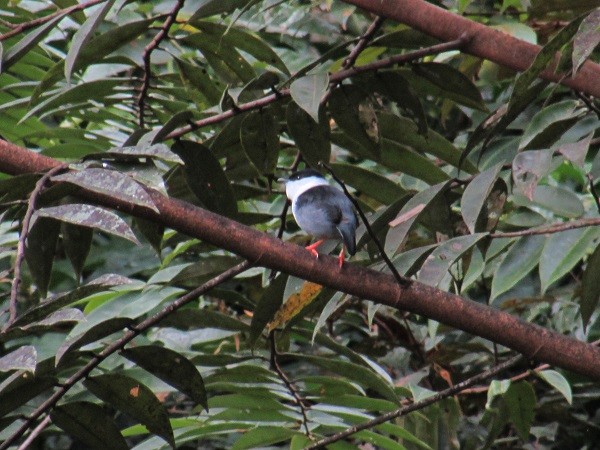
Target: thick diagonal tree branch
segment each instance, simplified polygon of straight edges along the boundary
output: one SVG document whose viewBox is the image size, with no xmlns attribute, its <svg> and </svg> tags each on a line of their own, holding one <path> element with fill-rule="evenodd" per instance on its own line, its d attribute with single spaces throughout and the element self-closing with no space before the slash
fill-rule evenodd
<svg viewBox="0 0 600 450">
<path fill-rule="evenodd" d="M 399 285 L 393 276 L 348 263 L 340 269 L 335 258 L 327 255 L 315 260 L 303 247 L 285 242 L 222 216 L 179 200 L 166 197 L 157 191 L 147 190 L 159 212 L 107 195 L 81 190 L 78 194 L 82 199 L 158 223 L 242 256 L 254 264 L 273 269 L 384 305 L 418 314 L 487 339 L 522 353 L 525 357 L 547 363 L 600 380 L 600 350 L 591 345 L 524 321 L 509 314 L 415 281 L 405 287 Z M 48 170 L 60 164 L 57 160 L 40 155 L 4 141 L 0 141 L 0 171 L 11 174 L 21 174 Z"/>
<path fill-rule="evenodd" d="M 486 59 L 513 70 L 522 71 L 528 68 L 541 49 L 538 45 L 531 44 L 500 31 L 468 19 L 464 17 L 450 12 L 423 0 L 342 0 L 347 3 L 352 4 L 377 15 L 392 19 L 409 26 L 441 41 L 449 41 L 454 40 L 465 34 L 470 38 L 468 43 L 461 47 L 461 51 L 482 58 Z M 600 65 L 589 62 L 584 63 L 574 78 L 554 71 L 559 59 L 558 54 L 553 63 L 544 71 L 540 74 L 541 78 L 568 86 L 576 90 L 595 97 L 600 97 Z"/>
</svg>

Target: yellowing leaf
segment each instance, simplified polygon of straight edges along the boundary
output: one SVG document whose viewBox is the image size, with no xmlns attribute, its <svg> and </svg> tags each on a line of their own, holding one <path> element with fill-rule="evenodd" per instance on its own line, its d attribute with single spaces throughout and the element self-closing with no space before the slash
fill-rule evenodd
<svg viewBox="0 0 600 450">
<path fill-rule="evenodd" d="M 299 292 L 290 295 L 281 308 L 277 312 L 273 320 L 266 325 L 269 332 L 281 325 L 287 322 L 301 311 L 302 309 L 313 301 L 323 289 L 321 285 L 307 281 L 303 283 L 302 287 Z"/>
</svg>

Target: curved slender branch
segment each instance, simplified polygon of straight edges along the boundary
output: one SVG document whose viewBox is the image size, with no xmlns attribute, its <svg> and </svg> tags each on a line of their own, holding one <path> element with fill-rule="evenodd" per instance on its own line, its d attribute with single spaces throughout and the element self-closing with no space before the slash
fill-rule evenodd
<svg viewBox="0 0 600 450">
<path fill-rule="evenodd" d="M 33 442 L 43 431 L 51 422 L 50 416 L 48 415 L 37 425 L 18 448 L 17 450 L 27 450 Z"/>
<path fill-rule="evenodd" d="M 22 227 L 17 246 L 16 256 L 15 260 L 9 305 L 9 319 L 5 326 L 5 330 L 16 320 L 17 312 L 17 303 L 18 291 L 21 280 L 21 270 L 25 254 L 25 244 L 30 228 L 31 219 L 36 208 L 37 199 L 52 176 L 56 175 L 59 172 L 66 169 L 68 166 L 63 164 L 52 168 L 39 179 L 29 197 L 28 206 L 22 222 Z"/>
<path fill-rule="evenodd" d="M 297 404 L 301 412 L 303 418 L 302 423 L 305 430 L 305 434 L 310 438 L 312 435 L 308 425 L 307 407 L 305 403 L 305 399 L 302 397 L 297 388 L 280 366 L 278 359 L 278 355 L 276 347 L 275 336 L 274 331 L 271 331 L 268 338 L 270 345 L 270 365 L 285 385 Z"/>
<path fill-rule="evenodd" d="M 21 23 L 12 28 L 10 31 L 0 35 L 0 42 L 37 26 L 42 25 L 55 18 L 62 15 L 66 16 L 74 12 L 83 10 L 100 3 L 101 3 L 107 0 L 91 0 L 86 2 L 77 4 L 67 8 L 62 9 L 43 17 L 26 22 Z"/>
<path fill-rule="evenodd" d="M 32 425 L 42 414 L 46 413 L 55 406 L 58 401 L 77 383 L 86 377 L 103 361 L 109 356 L 122 349 L 132 340 L 142 332 L 153 326 L 178 309 L 215 287 L 232 278 L 251 267 L 250 261 L 244 261 L 229 269 L 179 298 L 154 315 L 131 327 L 122 337 L 106 347 L 99 353 L 93 356 L 90 361 L 69 378 L 46 400 L 31 413 L 18 429 L 9 436 L 4 442 L 0 443 L 0 450 L 5 450 L 16 442 Z"/>
<path fill-rule="evenodd" d="M 515 231 L 509 232 L 498 232 L 490 234 L 490 238 L 508 238 L 526 236 L 556 233 L 574 229 L 600 225 L 600 218 L 586 218 L 582 219 L 574 220 L 541 227 Z"/>
<path fill-rule="evenodd" d="M 538 45 L 531 44 L 501 31 L 497 30 L 441 8 L 423 0 L 342 0 L 345 2 L 359 7 L 372 13 L 392 19 L 405 24 L 441 41 L 450 41 L 458 38 L 465 33 L 473 38 L 460 49 L 469 54 L 492 61 L 508 68 L 519 71 L 523 71 L 529 67 L 541 49 Z M 564 73 L 554 73 L 560 58 L 558 54 L 547 69 L 540 74 L 541 78 L 566 85 L 576 90 L 595 97 L 600 97 L 600 66 L 589 61 L 585 62 L 575 76 L 563 77 Z"/>
<path fill-rule="evenodd" d="M 517 355 L 505 362 L 442 391 L 425 399 L 382 415 L 372 420 L 356 425 L 336 434 L 305 447 L 305 450 L 314 450 L 339 441 L 360 431 L 373 428 L 395 418 L 403 416 L 415 411 L 423 409 L 446 398 L 457 394 L 475 384 L 479 383 L 499 374 L 520 362 L 524 358 L 520 355 Z"/>
<path fill-rule="evenodd" d="M 379 29 L 383 25 L 385 18 L 377 16 L 365 32 L 360 38 L 358 42 L 344 61 L 342 67 L 346 69 L 352 67 L 354 65 L 360 54 L 366 47 L 374 35 Z"/>
<path fill-rule="evenodd" d="M 96 193 L 82 189 L 77 193 L 82 199 L 155 222 L 239 255 L 257 265 L 273 269 L 365 299 L 401 310 L 412 312 L 490 340 L 524 354 L 527 358 L 551 364 L 600 381 L 600 349 L 578 340 L 520 319 L 510 314 L 415 281 L 408 286 L 400 286 L 392 275 L 378 272 L 356 264 L 346 264 L 340 269 L 337 258 L 326 255 L 316 259 L 301 246 L 283 242 L 267 234 L 224 217 L 180 200 L 166 197 L 158 191 L 147 190 L 158 212 L 149 209 L 106 194 Z M 0 141 L 0 170 L 10 174 L 19 174 L 46 170 L 59 164 L 56 160 L 40 155 L 4 141 Z"/>
<path fill-rule="evenodd" d="M 142 84 L 139 95 L 137 99 L 137 104 L 139 112 L 138 124 L 142 130 L 144 127 L 144 121 L 145 105 L 146 99 L 150 85 L 151 76 L 151 53 L 157 48 L 161 42 L 168 34 L 170 29 L 175 22 L 178 14 L 184 4 L 185 0 L 177 0 L 176 4 L 168 14 L 158 33 L 154 37 L 150 43 L 145 47 L 143 52 L 144 74 L 142 80 Z"/>
</svg>

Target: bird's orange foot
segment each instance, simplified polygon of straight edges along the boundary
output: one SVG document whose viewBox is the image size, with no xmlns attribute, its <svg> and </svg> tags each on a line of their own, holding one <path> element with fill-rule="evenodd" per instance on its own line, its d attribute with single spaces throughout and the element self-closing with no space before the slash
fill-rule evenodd
<svg viewBox="0 0 600 450">
<path fill-rule="evenodd" d="M 338 257 L 338 264 L 340 268 L 342 267 L 345 260 L 345 252 L 343 247 Z"/>
<path fill-rule="evenodd" d="M 325 241 L 322 240 L 320 240 L 310 245 L 305 247 L 308 251 L 310 251 L 312 255 L 318 258 L 319 256 L 319 254 L 316 249 Z"/>
</svg>

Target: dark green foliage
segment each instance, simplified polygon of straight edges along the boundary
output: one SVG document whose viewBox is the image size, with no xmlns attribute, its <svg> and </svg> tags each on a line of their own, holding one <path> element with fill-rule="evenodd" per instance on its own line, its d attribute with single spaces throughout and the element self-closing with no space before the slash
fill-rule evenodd
<svg viewBox="0 0 600 450">
<path fill-rule="evenodd" d="M 518 75 L 458 51 L 336 79 L 352 47 L 372 22 L 370 16 L 341 2 L 287 2 L 247 0 L 209 0 L 186 2 L 176 21 L 151 53 L 149 74 L 142 63 L 145 49 L 158 34 L 177 1 L 145 2 L 120 0 L 56 17 L 0 42 L 0 135 L 6 140 L 71 164 L 40 195 L 25 244 L 25 261 L 16 298 L 17 320 L 8 322 L 13 270 L 25 207 L 40 174 L 0 177 L 0 443 L 52 393 L 66 386 L 65 394 L 48 412 L 52 423 L 36 437 L 36 448 L 56 448 L 57 442 L 94 448 L 300 448 L 476 375 L 511 354 L 490 342 L 421 317 L 350 297 L 326 287 L 295 317 L 269 337 L 265 329 L 285 300 L 301 291 L 303 281 L 256 266 L 200 296 L 146 329 L 136 327 L 194 288 L 240 263 L 240 257 L 164 227 L 154 200 L 163 194 L 189 202 L 275 236 L 284 224 L 283 239 L 305 244 L 308 240 L 289 215 L 280 218 L 286 201 L 275 180 L 293 169 L 327 163 L 352 192 L 398 271 L 419 281 L 510 313 L 558 332 L 591 341 L 599 337 L 600 233 L 598 226 L 526 235 L 533 228 L 598 218 L 596 187 L 600 171 L 598 102 L 537 78 L 559 50 L 565 67 L 581 72 L 584 59 L 598 60 L 598 2 L 556 1 L 442 2 L 474 20 L 520 36 L 536 37 L 544 47 L 528 70 Z M 588 380 L 544 366 L 531 373 L 525 363 L 491 382 L 482 390 L 446 399 L 418 411 L 359 432 L 328 447 L 334 449 L 597 448 L 599 390 Z M 432 38 L 387 19 L 355 62 L 363 65 L 436 43 Z M 0 34 L 51 13 L 45 2 L 8 2 L 0 26 Z M 359 227 L 357 253 L 349 262 L 388 272 L 371 235 Z M 125 207 L 118 211 L 80 201 L 76 193 L 82 189 L 118 199 Z M 67 380 L 91 362 L 94 370 L 69 385 Z M 543 23 L 566 25 L 548 32 Z M 108 355 L 102 353 L 115 342 L 122 343 Z M 56 1 L 56 8 L 68 7 L 73 1 Z M 146 76 L 148 93 L 139 97 Z"/>
</svg>

